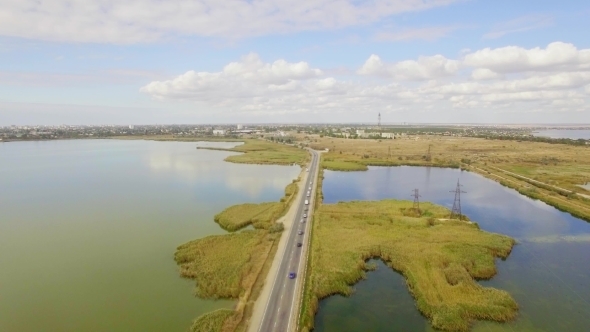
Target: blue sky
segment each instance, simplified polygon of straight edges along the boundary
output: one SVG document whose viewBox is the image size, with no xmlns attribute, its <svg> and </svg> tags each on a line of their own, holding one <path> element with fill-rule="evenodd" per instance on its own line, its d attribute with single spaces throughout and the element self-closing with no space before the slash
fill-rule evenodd
<svg viewBox="0 0 590 332">
<path fill-rule="evenodd" d="M 311 122 L 371 122 L 380 111 L 384 123 L 415 122 L 590 123 L 590 37 L 590 3 L 583 1 L 518 1 L 390 0 L 374 1 L 328 0 L 241 1 L 185 0 L 165 2 L 150 0 L 115 1 L 111 0 L 87 0 L 68 5 L 66 0 L 48 0 L 40 4 L 32 0 L 9 0 L 0 7 L 0 126 L 16 124 L 98 124 Z"/>
</svg>

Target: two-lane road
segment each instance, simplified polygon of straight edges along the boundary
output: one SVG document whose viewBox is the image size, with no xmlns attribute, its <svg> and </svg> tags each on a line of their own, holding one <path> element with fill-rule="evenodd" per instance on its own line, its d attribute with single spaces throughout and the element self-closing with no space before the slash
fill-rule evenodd
<svg viewBox="0 0 590 332">
<path fill-rule="evenodd" d="M 319 158 L 319 154 L 315 151 L 310 149 L 312 155 L 312 159 L 304 189 L 298 194 L 303 195 L 300 201 L 294 221 L 288 235 L 287 245 L 279 267 L 277 275 L 274 281 L 268 303 L 266 305 L 259 332 L 289 332 L 296 327 L 291 325 L 292 320 L 292 315 L 298 315 L 294 312 L 297 307 L 296 298 L 296 288 L 298 279 L 304 277 L 299 275 L 302 266 L 301 263 L 306 253 L 307 244 L 310 225 L 309 226 L 308 218 L 303 215 L 308 215 L 312 208 L 312 200 L 314 199 L 315 187 L 315 183 Z M 289 273 L 297 273 L 294 279 L 289 278 Z M 297 245 L 301 242 L 301 246 Z"/>
</svg>

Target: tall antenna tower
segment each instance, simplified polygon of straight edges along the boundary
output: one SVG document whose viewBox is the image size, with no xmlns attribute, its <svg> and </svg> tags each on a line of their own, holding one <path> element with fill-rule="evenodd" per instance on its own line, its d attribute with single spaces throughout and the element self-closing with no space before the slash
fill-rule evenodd
<svg viewBox="0 0 590 332">
<path fill-rule="evenodd" d="M 381 116 L 379 111 L 378 116 L 378 128 L 380 134 L 381 132 Z"/>
<path fill-rule="evenodd" d="M 467 192 L 461 190 L 462 185 L 460 185 L 459 180 L 458 178 L 456 189 L 453 191 L 449 191 L 455 193 L 455 197 L 453 207 L 451 212 L 450 219 L 453 219 L 458 218 L 460 221 L 462 217 L 461 204 L 460 195 L 461 193 L 465 193 Z"/>
<path fill-rule="evenodd" d="M 413 210 L 419 214 L 420 215 L 421 213 L 419 203 L 419 197 L 420 199 L 421 195 L 419 195 L 419 189 L 414 189 L 412 196 L 414 197 L 413 208 Z"/>
</svg>

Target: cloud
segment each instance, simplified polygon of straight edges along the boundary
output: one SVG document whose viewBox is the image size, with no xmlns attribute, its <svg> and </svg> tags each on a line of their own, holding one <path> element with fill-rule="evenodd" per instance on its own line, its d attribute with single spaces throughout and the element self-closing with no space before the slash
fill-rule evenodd
<svg viewBox="0 0 590 332">
<path fill-rule="evenodd" d="M 554 21 L 553 17 L 548 15 L 541 15 L 537 14 L 535 15 L 531 15 L 525 16 L 508 21 L 497 24 L 492 28 L 493 29 L 482 37 L 485 39 L 494 39 L 499 38 L 507 34 L 528 31 L 538 29 L 552 25 Z"/>
<path fill-rule="evenodd" d="M 262 96 L 269 91 L 288 91 L 299 88 L 299 81 L 322 76 L 322 70 L 311 68 L 306 62 L 290 63 L 282 59 L 269 63 L 264 63 L 257 54 L 252 53 L 243 57 L 240 61 L 229 63 L 219 72 L 201 72 L 189 71 L 173 79 L 164 81 L 154 81 L 141 88 L 141 92 L 147 93 L 156 99 L 162 100 L 170 99 L 212 101 L 225 94 L 231 95 L 235 98 L 242 98 Z M 222 104 L 226 102 L 223 100 L 218 101 Z"/>
<path fill-rule="evenodd" d="M 247 55 L 239 61 L 230 63 L 217 72 L 190 71 L 168 80 L 153 81 L 140 90 L 158 100 L 188 101 L 233 115 L 237 114 L 268 118 L 279 115 L 307 119 L 309 115 L 324 115 L 331 119 L 344 119 L 380 111 L 383 115 L 399 112 L 410 114 L 427 113 L 431 116 L 456 109 L 467 110 L 476 114 L 488 114 L 496 112 L 589 112 L 590 84 L 590 70 L 583 70 L 585 50 L 577 50 L 572 44 L 552 43 L 545 49 L 517 49 L 518 56 L 511 56 L 513 47 L 490 50 L 469 51 L 462 59 L 449 59 L 441 55 L 427 56 L 391 63 L 384 62 L 378 55 L 372 54 L 357 71 L 358 76 L 347 74 L 333 76 L 304 62 L 292 63 L 281 59 L 267 64 L 254 54 Z M 556 47 L 571 52 L 555 52 Z M 368 79 L 367 76 L 375 76 L 381 79 Z M 509 56 L 503 57 L 507 48 Z"/>
<path fill-rule="evenodd" d="M 418 60 L 407 60 L 398 62 L 391 64 L 387 64 L 382 61 L 379 56 L 372 54 L 357 72 L 361 75 L 375 75 L 379 76 L 390 77 L 401 80 L 425 80 L 442 77 L 451 76 L 459 70 L 459 61 L 448 59 L 441 55 L 427 56 L 419 57 Z"/>
<path fill-rule="evenodd" d="M 425 40 L 430 41 L 442 38 L 446 36 L 450 33 L 458 29 L 458 27 L 454 26 L 448 26 L 446 27 L 430 27 L 410 29 L 403 29 L 399 31 L 395 31 L 389 32 L 383 31 L 375 34 L 373 37 L 374 40 L 379 41 L 395 42 L 398 41 L 421 40 Z"/>
<path fill-rule="evenodd" d="M 544 49 L 539 47 L 528 49 L 516 46 L 510 46 L 494 49 L 486 48 L 466 55 L 463 62 L 466 66 L 482 68 L 486 68 L 497 73 L 509 73 L 529 71 L 557 71 L 590 70 L 590 49 L 585 49 L 579 50 L 572 44 L 560 42 L 555 42 L 550 44 Z"/>
<path fill-rule="evenodd" d="M 485 80 L 496 79 L 500 77 L 501 77 L 501 75 L 489 69 L 485 68 L 478 68 L 473 71 L 471 75 L 471 78 L 475 80 Z"/>
<path fill-rule="evenodd" d="M 185 0 L 171 1 L 149 0 L 132 0 L 126 1 L 104 0 L 72 1 L 66 0 L 5 0 L 0 8 L 0 35 L 14 37 L 66 42 L 124 43 L 151 42 L 174 36 L 219 36 L 231 39 L 254 36 L 341 28 L 373 23 L 390 16 L 402 13 L 426 10 L 435 7 L 447 5 L 459 0 L 392 0 L 370 1 L 342 0 L 286 0 L 282 1 L 268 0 L 247 1 L 237 0 Z"/>
</svg>

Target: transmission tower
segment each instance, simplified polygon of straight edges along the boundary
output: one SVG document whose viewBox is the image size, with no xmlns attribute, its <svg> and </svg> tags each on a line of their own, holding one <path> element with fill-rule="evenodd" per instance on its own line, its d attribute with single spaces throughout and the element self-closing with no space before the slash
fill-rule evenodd
<svg viewBox="0 0 590 332">
<path fill-rule="evenodd" d="M 421 195 L 419 195 L 419 189 L 414 189 L 412 196 L 414 197 L 413 208 L 413 210 L 419 214 L 420 215 L 421 213 L 419 203 L 419 197 L 420 199 Z"/>
<path fill-rule="evenodd" d="M 429 144 L 427 153 L 426 158 L 425 160 L 430 162 L 431 160 L 431 148 L 432 144 Z"/>
<path fill-rule="evenodd" d="M 461 193 L 465 193 L 467 192 L 461 190 L 462 185 L 460 185 L 459 180 L 458 178 L 456 189 L 453 191 L 449 191 L 455 193 L 455 195 L 453 207 L 451 212 L 450 219 L 453 219 L 458 218 L 460 221 L 462 217 L 461 204 L 460 195 Z"/>
<path fill-rule="evenodd" d="M 378 117 L 378 130 L 381 135 L 381 116 L 379 112 Z"/>
</svg>

